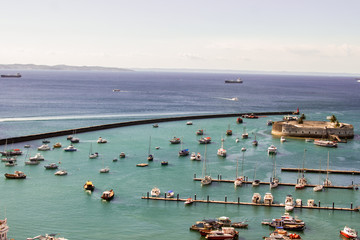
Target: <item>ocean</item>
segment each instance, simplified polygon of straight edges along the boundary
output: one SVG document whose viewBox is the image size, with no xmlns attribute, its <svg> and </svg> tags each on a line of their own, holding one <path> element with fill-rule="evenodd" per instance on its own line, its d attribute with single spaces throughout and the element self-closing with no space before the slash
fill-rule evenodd
<svg viewBox="0 0 360 240">
<path fill-rule="evenodd" d="M 205 129 L 205 136 L 210 136 L 214 140 L 206 148 L 207 169 L 213 178 L 234 179 L 236 174 L 236 162 L 243 159 L 241 148 L 245 146 L 243 173 L 251 179 L 255 176 L 262 181 L 268 181 L 274 170 L 273 159 L 267 155 L 267 148 L 272 144 L 278 147 L 276 158 L 276 174 L 282 182 L 296 182 L 298 173 L 281 172 L 281 167 L 300 167 L 305 159 L 305 168 L 326 168 L 328 152 L 330 157 L 330 169 L 359 170 L 360 85 L 352 76 L 326 75 L 245 74 L 228 73 L 137 71 L 127 72 L 22 71 L 22 78 L 14 79 L 0 78 L 1 91 L 0 100 L 0 139 L 11 137 L 125 121 L 188 115 L 248 112 L 294 111 L 299 108 L 308 120 L 325 120 L 328 115 L 335 115 L 339 121 L 354 124 L 355 138 L 339 145 L 336 149 L 321 148 L 301 139 L 289 139 L 283 143 L 271 135 L 271 128 L 266 124 L 268 120 L 279 121 L 284 116 L 267 116 L 256 119 L 245 119 L 243 124 L 236 124 L 235 118 L 193 120 L 193 125 L 186 125 L 186 121 L 159 123 L 159 128 L 153 128 L 150 124 L 77 134 L 81 142 L 76 144 L 77 152 L 64 152 L 61 148 L 43 152 L 45 161 L 36 166 L 24 165 L 25 157 L 34 156 L 42 140 L 16 144 L 8 143 L 7 148 L 21 148 L 24 152 L 15 168 L 0 164 L 0 174 L 8 173 L 19 170 L 27 174 L 27 180 L 8 180 L 4 178 L 0 182 L 0 219 L 7 218 L 10 229 L 8 236 L 15 239 L 21 239 L 47 233 L 58 233 L 67 239 L 201 239 L 199 233 L 190 231 L 189 227 L 198 220 L 226 216 L 235 221 L 246 221 L 249 225 L 248 229 L 239 229 L 239 239 L 261 239 L 272 231 L 268 227 L 260 224 L 263 219 L 279 218 L 284 212 L 283 208 L 196 203 L 185 207 L 182 202 L 168 202 L 140 199 L 155 186 L 159 187 L 162 194 L 171 189 L 182 198 L 193 197 L 223 201 L 226 195 L 228 201 L 237 201 L 239 196 L 241 201 L 250 202 L 253 193 L 272 193 L 276 203 L 283 203 L 288 193 L 306 203 L 307 199 L 313 199 L 322 206 L 336 206 L 341 207 L 360 206 L 359 190 L 330 189 L 316 193 L 310 188 L 295 191 L 293 187 L 280 186 L 271 190 L 265 185 L 254 188 L 250 185 L 235 189 L 232 183 L 214 183 L 203 188 L 193 177 L 202 175 L 203 163 L 192 161 L 187 157 L 178 157 L 179 145 L 170 145 L 169 140 L 175 136 L 183 138 L 182 147 L 205 155 L 205 146 L 197 143 L 198 137 L 194 133 L 199 129 Z M 291 214 L 305 221 L 306 229 L 299 234 L 305 239 L 341 239 L 338 232 L 346 225 L 360 230 L 360 216 L 358 212 L 301 209 L 296 209 Z M 352 183 L 360 184 L 360 176 L 329 174 L 334 185 L 346 186 Z M 47 170 L 42 166 L 53 162 L 60 163 L 60 167 L 68 171 L 68 176 L 54 176 L 54 171 Z M 100 197 L 103 191 L 114 188 L 115 198 L 110 202 L 103 202 Z M 326 178 L 325 174 L 305 173 L 310 183 L 317 184 L 320 179 Z M 151 137 L 150 151 L 156 158 L 145 168 L 137 168 L 136 164 L 146 162 Z M 225 158 L 219 158 L 215 153 L 221 145 L 221 137 L 225 139 L 224 146 L 229 155 Z M 92 180 L 96 188 L 92 195 L 83 191 L 83 185 L 88 180 Z M 52 143 L 61 142 L 64 148 L 70 144 L 64 136 L 49 139 Z M 100 153 L 99 159 L 88 159 L 90 148 Z M 243 84 L 223 84 L 226 79 L 243 79 Z M 99 168 L 110 167 L 110 174 L 99 174 Z M 241 140 L 241 134 L 245 131 L 249 133 L 249 140 Z M 107 144 L 96 144 L 100 136 L 108 140 Z M 258 147 L 253 147 L 251 143 L 255 136 L 259 143 Z M 233 130 L 233 136 L 224 136 L 229 127 Z M 126 158 L 119 159 L 120 152 L 126 152 Z M 169 161 L 169 166 L 160 166 L 163 160 Z M 24 144 L 31 144 L 31 149 L 24 149 Z M 234 142 L 240 136 L 240 143 Z M 111 161 L 116 157 L 118 162 Z"/>
</svg>

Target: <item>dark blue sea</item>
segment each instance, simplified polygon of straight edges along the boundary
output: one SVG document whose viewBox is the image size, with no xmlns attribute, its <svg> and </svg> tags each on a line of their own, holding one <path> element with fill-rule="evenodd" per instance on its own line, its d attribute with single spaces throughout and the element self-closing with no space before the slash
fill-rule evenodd
<svg viewBox="0 0 360 240">
<path fill-rule="evenodd" d="M 18 136 L 125 121 L 188 115 L 249 112 L 294 111 L 298 108 L 310 120 L 325 120 L 328 115 L 335 115 L 340 122 L 353 124 L 356 137 L 334 149 L 322 148 L 301 139 L 289 139 L 281 144 L 279 138 L 271 135 L 271 127 L 266 124 L 268 120 L 279 121 L 284 116 L 269 116 L 256 119 L 245 119 L 243 124 L 235 124 L 235 118 L 226 118 L 194 120 L 192 125 L 186 125 L 186 121 L 161 123 L 157 129 L 150 124 L 77 134 L 81 141 L 75 145 L 77 152 L 65 152 L 61 149 L 42 152 L 46 160 L 34 166 L 24 164 L 27 159 L 39 152 L 37 148 L 42 144 L 41 140 L 14 144 L 9 142 L 4 148 L 20 148 L 25 153 L 17 159 L 17 166 L 11 168 L 0 163 L 0 174 L 22 171 L 28 176 L 25 180 L 10 180 L 0 177 L 0 219 L 8 218 L 9 238 L 22 239 L 48 233 L 58 233 L 63 237 L 73 240 L 126 239 L 202 239 L 199 234 L 188 229 L 198 220 L 227 216 L 234 221 L 246 221 L 249 225 L 248 229 L 239 229 L 239 239 L 253 240 L 268 236 L 273 229 L 260 224 L 265 219 L 279 218 L 284 213 L 284 208 L 197 203 L 187 207 L 181 202 L 169 202 L 140 199 L 156 185 L 163 194 L 171 189 L 182 198 L 195 197 L 201 199 L 237 201 L 250 202 L 253 194 L 272 192 L 275 203 L 283 203 L 289 193 L 306 204 L 308 199 L 313 199 L 317 204 L 347 208 L 360 206 L 360 194 L 359 190 L 328 189 L 321 192 L 313 192 L 312 187 L 297 191 L 292 187 L 282 186 L 270 190 L 268 184 L 255 188 L 248 185 L 236 189 L 232 183 L 213 183 L 209 186 L 201 187 L 200 182 L 193 181 L 194 174 L 200 178 L 204 169 L 203 162 L 192 161 L 187 157 L 179 157 L 178 152 L 182 147 L 205 155 L 205 146 L 198 144 L 195 132 L 202 128 L 213 140 L 206 149 L 207 171 L 214 178 L 221 174 L 222 179 L 235 180 L 237 161 L 243 161 L 242 173 L 250 179 L 257 178 L 262 181 L 268 181 L 275 171 L 281 182 L 295 183 L 298 173 L 282 172 L 281 167 L 299 167 L 303 164 L 309 168 L 326 168 L 329 155 L 329 169 L 360 170 L 359 152 L 360 148 L 359 128 L 360 120 L 360 85 L 353 76 L 325 75 L 263 74 L 190 72 L 139 71 L 123 72 L 21 71 L 23 78 L 0 78 L 0 139 Z M 360 212 L 305 209 L 296 209 L 290 214 L 305 221 L 306 229 L 299 233 L 304 239 L 341 239 L 338 232 L 347 225 L 360 231 Z M 360 183 L 359 175 L 329 174 L 334 185 L 343 186 Z M 67 176 L 55 176 L 54 171 L 46 170 L 43 166 L 53 162 L 69 172 Z M 327 174 L 305 173 L 309 183 L 314 184 L 324 180 Z M 101 201 L 102 192 L 114 188 L 115 198 L 110 202 Z M 50 145 L 59 142 L 66 148 L 70 143 L 65 136 L 50 138 Z M 92 180 L 96 188 L 92 195 L 83 191 L 83 185 L 88 180 Z M 227 158 L 219 158 L 216 153 L 221 144 L 221 138 L 225 138 L 224 147 L 228 153 Z M 149 151 L 155 156 L 147 168 L 137 168 L 136 164 L 146 162 Z M 273 143 L 279 150 L 275 158 L 269 158 L 267 149 Z M 242 84 L 224 84 L 225 80 L 240 78 L 244 80 Z M 175 135 L 183 140 L 182 146 L 168 143 Z M 88 159 L 90 149 L 99 153 L 99 159 Z M 98 173 L 105 165 L 111 169 L 108 174 Z M 108 140 L 107 144 L 96 144 L 100 136 Z M 249 140 L 241 139 L 241 133 L 249 132 Z M 229 127 L 233 130 L 233 136 L 224 136 Z M 251 146 L 255 136 L 259 143 L 257 147 Z M 126 158 L 119 159 L 120 152 L 126 152 Z M 159 163 L 165 160 L 169 162 L 169 166 L 163 166 Z M 30 144 L 31 148 L 25 149 L 24 144 Z M 246 152 L 241 152 L 241 147 L 246 147 Z"/>
</svg>

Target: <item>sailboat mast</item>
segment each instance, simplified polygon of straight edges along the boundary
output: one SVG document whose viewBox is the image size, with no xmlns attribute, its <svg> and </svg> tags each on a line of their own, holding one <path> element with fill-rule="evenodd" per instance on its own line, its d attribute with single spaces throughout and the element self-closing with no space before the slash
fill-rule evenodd
<svg viewBox="0 0 360 240">
<path fill-rule="evenodd" d="M 327 172 L 326 181 L 328 181 L 328 176 L 329 170 L 328 172 L 329 168 L 329 152 L 328 150 L 328 154 L 327 165 Z"/>
<path fill-rule="evenodd" d="M 208 144 L 205 144 L 205 149 L 204 158 L 203 171 L 203 175 L 205 179 L 206 173 L 206 150 L 207 146 L 206 145 Z"/>
<path fill-rule="evenodd" d="M 236 180 L 238 177 L 238 163 L 239 157 L 237 157 L 237 161 L 236 170 Z"/>
<path fill-rule="evenodd" d="M 303 161 L 302 174 L 302 178 L 304 178 L 304 167 L 306 155 L 306 149 L 304 149 L 304 157 Z"/>
<path fill-rule="evenodd" d="M 242 164 L 241 176 L 244 177 L 243 173 L 244 163 L 244 151 L 241 153 L 243 153 Z"/>
<path fill-rule="evenodd" d="M 150 155 L 150 151 L 151 143 L 151 135 L 149 138 L 149 144 L 148 155 Z"/>
</svg>

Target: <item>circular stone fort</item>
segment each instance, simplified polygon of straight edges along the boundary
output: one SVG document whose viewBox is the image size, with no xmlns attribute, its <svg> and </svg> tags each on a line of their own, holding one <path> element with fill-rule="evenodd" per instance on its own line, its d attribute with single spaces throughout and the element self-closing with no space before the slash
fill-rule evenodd
<svg viewBox="0 0 360 240">
<path fill-rule="evenodd" d="M 340 138 L 354 138 L 354 130 L 353 125 L 344 123 L 335 123 L 323 121 L 309 121 L 303 120 L 302 124 L 295 120 L 285 120 L 283 121 L 278 121 L 273 123 L 271 134 L 279 136 L 299 137 L 310 138 L 327 138 L 331 137 Z"/>
</svg>

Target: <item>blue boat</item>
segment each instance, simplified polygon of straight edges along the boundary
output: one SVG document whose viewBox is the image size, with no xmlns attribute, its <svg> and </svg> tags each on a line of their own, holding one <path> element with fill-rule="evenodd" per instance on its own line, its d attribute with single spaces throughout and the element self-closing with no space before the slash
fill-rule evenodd
<svg viewBox="0 0 360 240">
<path fill-rule="evenodd" d="M 184 149 L 179 151 L 179 156 L 185 156 L 189 155 L 189 149 Z"/>
</svg>

